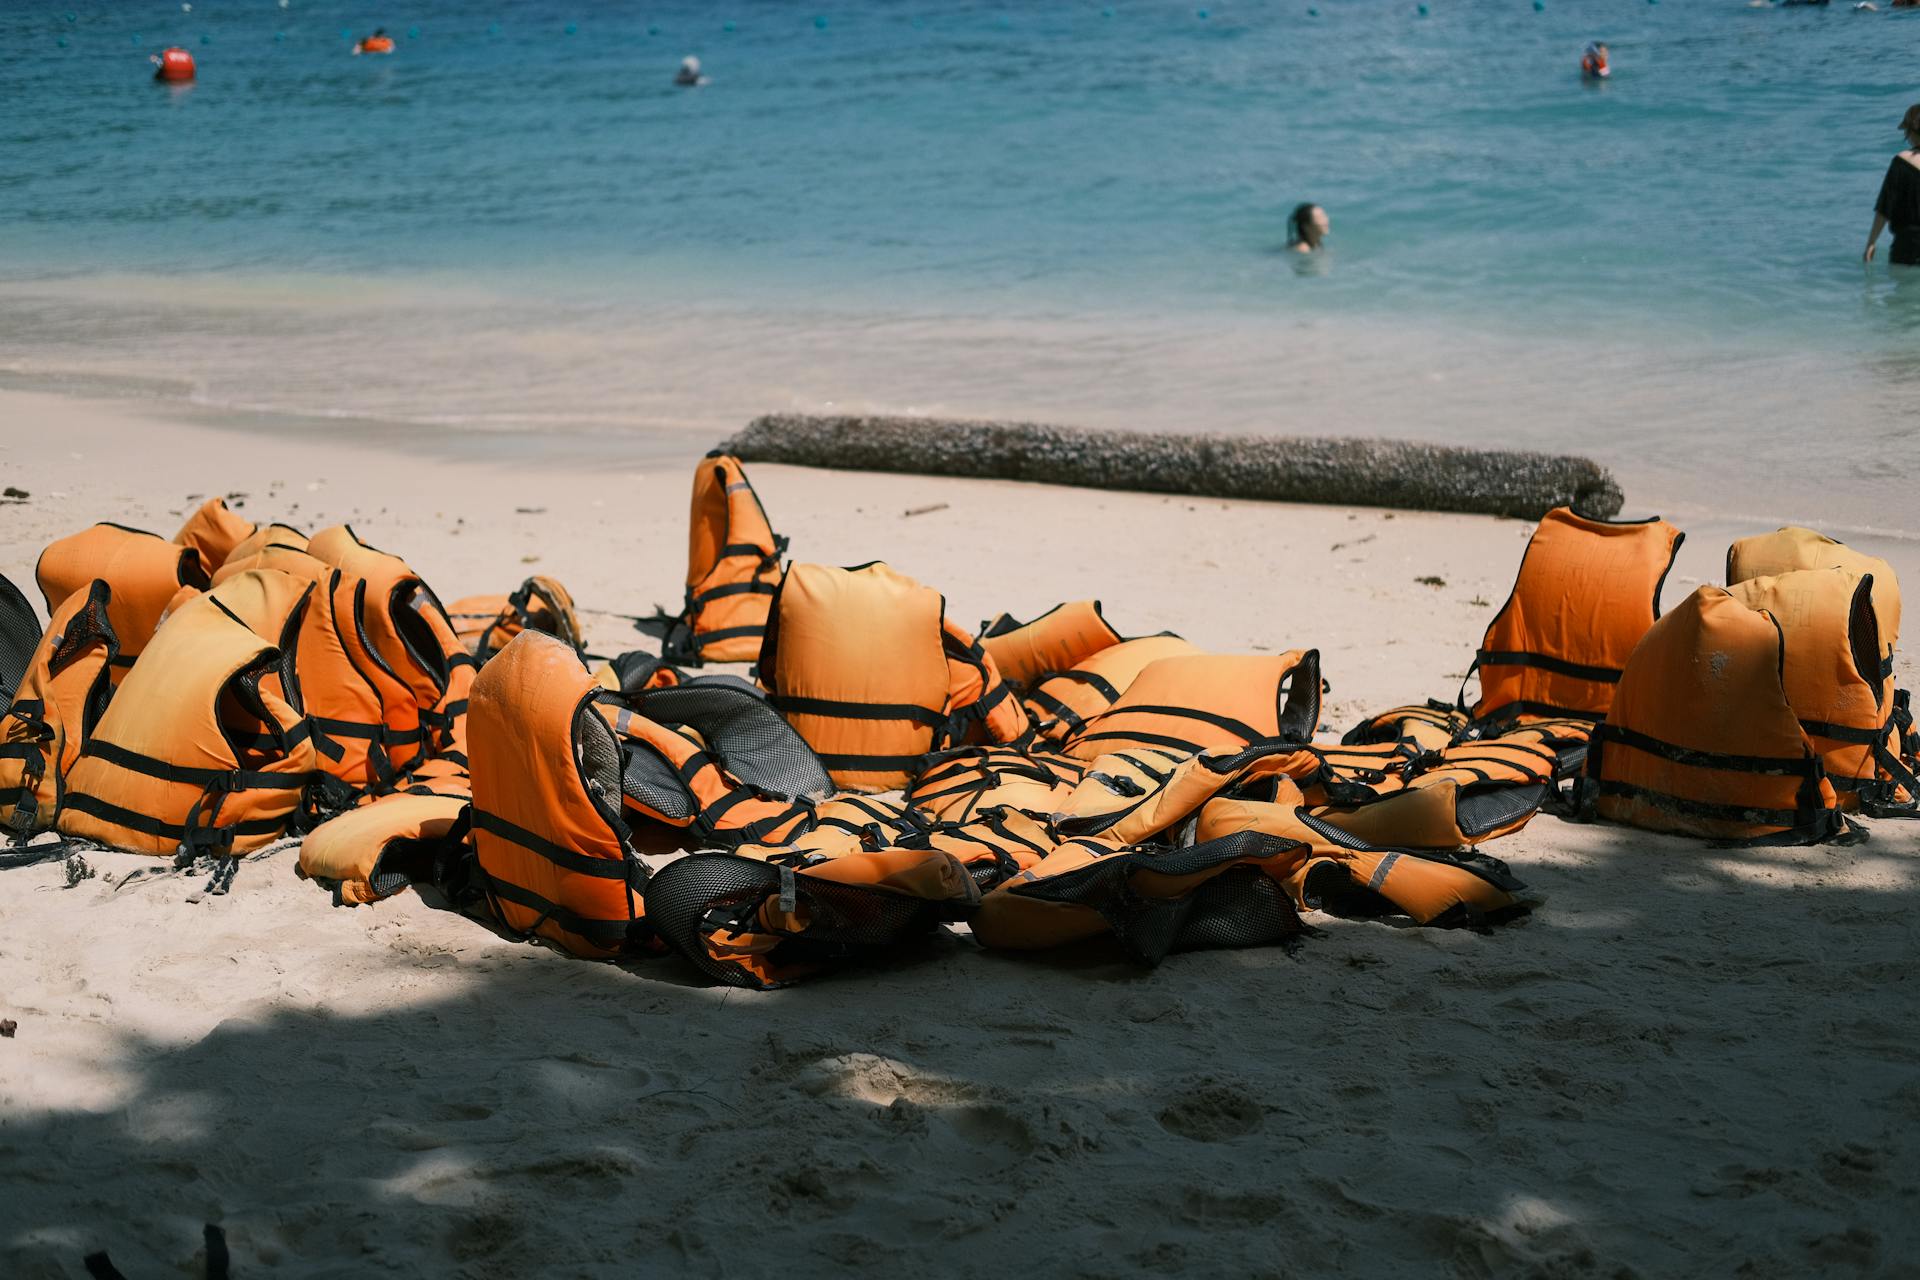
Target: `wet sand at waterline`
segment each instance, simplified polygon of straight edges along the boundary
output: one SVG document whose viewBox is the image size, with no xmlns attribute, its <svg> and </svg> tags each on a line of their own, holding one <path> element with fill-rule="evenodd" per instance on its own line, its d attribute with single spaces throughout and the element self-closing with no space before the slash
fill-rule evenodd
<svg viewBox="0 0 1920 1280">
<path fill-rule="evenodd" d="M 19 1022 L 0 1048 L 0 1247 L 16 1276 L 79 1276 L 81 1255 L 104 1247 L 129 1276 L 196 1270 L 203 1223 L 223 1224 L 240 1274 L 694 1275 L 897 1274 L 902 1267 L 979 1275 L 1314 1274 L 1625 1276 L 1903 1273 L 1920 1242 L 1920 1050 L 1915 1049 L 1920 827 L 1881 821 L 1857 847 L 1745 851 L 1545 818 L 1491 847 L 1546 901 L 1529 920 L 1482 936 L 1307 917 L 1320 932 L 1299 948 L 1179 955 L 1144 973 L 1096 952 L 1012 959 L 939 935 L 893 965 L 768 995 L 704 987 L 674 959 L 613 968 L 509 941 L 410 895 L 351 911 L 295 876 L 291 844 L 247 861 L 227 898 L 188 903 L 195 882 L 128 855 L 88 854 L 99 876 L 66 889 L 58 864 L 0 873 L 0 1016 Z M 1498 519 L 1216 501 L 763 466 L 752 477 L 797 557 L 847 565 L 878 557 L 942 590 L 962 621 L 1094 594 L 1123 631 L 1174 629 L 1217 652 L 1321 647 L 1335 734 L 1368 710 L 1451 691 L 1510 582 L 1530 525 Z M 598 653 L 644 644 L 621 617 L 680 599 L 688 470 L 700 446 L 596 462 L 573 453 L 456 463 L 287 432 L 222 429 L 119 404 L 0 392 L 0 475 L 30 498 L 0 507 L 0 571 L 27 589 L 41 545 L 102 518 L 171 534 L 197 494 L 245 493 L 243 514 L 314 528 L 340 520 L 410 560 L 447 599 L 550 572 L 574 590 Z M 1691 528 L 1667 600 L 1717 577 L 1727 537 L 1756 527 Z M 1916 555 L 1874 546 L 1920 583 Z"/>
</svg>

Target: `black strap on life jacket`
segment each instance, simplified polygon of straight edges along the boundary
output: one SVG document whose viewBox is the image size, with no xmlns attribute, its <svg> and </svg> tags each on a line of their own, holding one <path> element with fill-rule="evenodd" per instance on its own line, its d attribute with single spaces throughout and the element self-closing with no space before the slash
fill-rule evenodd
<svg viewBox="0 0 1920 1280">
<path fill-rule="evenodd" d="M 1619 796 L 1641 800 L 1656 808 L 1681 816 L 1781 828 L 1778 832 L 1744 839 L 1719 842 L 1731 846 L 1793 845 L 1820 843 L 1849 835 L 1855 829 L 1838 810 L 1821 804 L 1819 786 L 1826 773 L 1818 755 L 1810 753 L 1802 757 L 1775 757 L 1713 752 L 1682 746 L 1609 723 L 1601 723 L 1590 740 L 1586 774 L 1575 786 L 1575 803 L 1584 817 L 1592 815 L 1600 797 Z M 1793 808 L 1746 806 L 1695 800 L 1602 777 L 1605 749 L 1611 743 L 1692 767 L 1800 779 Z"/>
</svg>

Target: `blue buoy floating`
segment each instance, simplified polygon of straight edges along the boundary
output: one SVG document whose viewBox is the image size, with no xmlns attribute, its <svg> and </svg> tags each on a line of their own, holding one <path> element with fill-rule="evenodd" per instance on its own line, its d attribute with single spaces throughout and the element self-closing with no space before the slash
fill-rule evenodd
<svg viewBox="0 0 1920 1280">
<path fill-rule="evenodd" d="M 1102 14 L 1103 18 L 1110 18 L 1114 17 L 1114 10 L 1110 7 L 1102 8 Z"/>
<path fill-rule="evenodd" d="M 212 44 L 211 36 L 208 34 L 203 34 L 200 38 L 200 42 L 203 46 Z"/>
<path fill-rule="evenodd" d="M 1543 12 L 1545 7 L 1544 0 L 1533 0 L 1533 8 L 1535 12 Z"/>
<path fill-rule="evenodd" d="M 818 30 L 825 30 L 828 26 L 828 18 L 823 15 L 816 15 L 813 20 L 813 25 Z"/>
<path fill-rule="evenodd" d="M 1308 16 L 1311 18 L 1316 18 L 1320 16 L 1320 10 L 1316 7 L 1310 7 L 1307 11 Z"/>
<path fill-rule="evenodd" d="M 1210 16 L 1208 9 L 1200 9 L 1195 12 L 1198 20 L 1207 20 Z"/>
<path fill-rule="evenodd" d="M 63 15 L 68 24 L 75 24 L 78 20 L 78 14 L 73 11 L 68 11 Z"/>
<path fill-rule="evenodd" d="M 734 33 L 736 30 L 736 23 L 730 20 L 723 23 L 723 31 L 727 33 Z"/>
<path fill-rule="evenodd" d="M 57 42 L 58 47 L 65 48 L 69 46 L 69 41 L 67 37 L 63 35 L 57 38 Z"/>
<path fill-rule="evenodd" d="M 420 35 L 420 29 L 417 27 L 410 27 L 407 33 L 408 39 L 418 39 Z"/>
<path fill-rule="evenodd" d="M 1422 3 L 1417 6 L 1417 15 L 1423 18 L 1429 16 L 1429 5 Z"/>
<path fill-rule="evenodd" d="M 577 24 L 570 22 L 564 26 L 564 34 L 571 36 L 577 33 Z"/>
<path fill-rule="evenodd" d="M 285 39 L 285 33 L 277 31 L 274 36 L 274 41 L 277 43 L 282 43 Z"/>
<path fill-rule="evenodd" d="M 487 33 L 490 36 L 499 36 L 501 29 L 498 22 L 490 24 Z"/>
<path fill-rule="evenodd" d="M 648 36 L 658 36 L 661 32 L 661 28 L 656 24 L 650 24 L 647 29 Z"/>
</svg>

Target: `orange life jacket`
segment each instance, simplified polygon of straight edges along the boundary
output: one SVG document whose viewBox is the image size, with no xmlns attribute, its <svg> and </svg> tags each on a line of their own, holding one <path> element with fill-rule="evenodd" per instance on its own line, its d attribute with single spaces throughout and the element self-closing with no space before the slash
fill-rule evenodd
<svg viewBox="0 0 1920 1280">
<path fill-rule="evenodd" d="M 392 38 L 383 36 L 369 36 L 360 41 L 358 47 L 361 52 L 384 54 L 394 52 L 395 44 Z"/>
<path fill-rule="evenodd" d="M 941 922 L 968 918 L 981 899 L 978 885 L 955 858 L 939 851 L 890 849 L 854 853 L 800 869 L 729 854 L 696 854 L 671 862 L 656 873 L 647 891 L 649 916 L 662 937 L 709 977 L 730 985 L 763 989 L 785 986 L 831 967 L 874 956 L 937 927 Z"/>
<path fill-rule="evenodd" d="M 1594 732 L 1578 793 L 1582 806 L 1606 818 L 1646 828 L 1734 841 L 1811 844 L 1842 834 L 1847 828 L 1820 758 L 1795 715 L 1782 680 L 1784 642 L 1780 626 L 1771 613 L 1752 609 L 1719 587 L 1703 586 L 1650 630 L 1635 651 L 1619 683 L 1607 719 Z"/>
<path fill-rule="evenodd" d="M 254 568 L 222 574 L 208 593 L 263 638 L 278 644 L 290 620 L 298 629 L 296 671 L 300 703 L 313 727 L 322 770 L 354 789 L 383 783 L 393 773 L 384 755 L 389 745 L 380 685 L 369 674 L 373 669 L 351 639 L 354 617 L 339 615 L 343 604 L 351 608 L 352 592 L 344 588 L 345 572 L 296 549 L 274 546 L 246 559 Z M 411 707 L 411 694 L 390 689 L 391 696 L 404 698 Z"/>
<path fill-rule="evenodd" d="M 1063 603 L 1027 623 L 1021 623 L 1004 613 L 983 627 L 979 637 L 982 648 L 993 658 L 1004 680 L 1025 690 L 1046 676 L 1074 668 L 1095 654 L 1121 642 L 1123 638 L 1105 619 L 1098 599 Z"/>
<path fill-rule="evenodd" d="M 66 777 L 113 695 L 109 672 L 117 647 L 110 620 L 110 588 L 104 580 L 95 580 L 86 591 L 71 593 L 53 614 L 6 709 L 0 713 L 0 828 L 19 842 L 54 825 L 64 797 Z"/>
<path fill-rule="evenodd" d="M 1320 910 L 1336 916 L 1368 918 L 1402 913 L 1423 926 L 1477 928 L 1515 918 L 1529 910 L 1531 903 L 1520 896 L 1526 888 L 1501 861 L 1482 855 L 1380 847 L 1300 807 L 1297 792 L 1270 802 L 1223 797 L 1209 801 L 1201 810 L 1195 825 L 1195 839 L 1206 842 L 1249 830 L 1303 843 L 1311 852 L 1286 881 L 1289 894 L 1302 910 Z"/>
<path fill-rule="evenodd" d="M 1002 743 L 1018 740 L 1028 729 L 1026 715 L 979 644 L 946 619 L 940 594 L 876 562 L 849 570 L 809 564 L 791 566 L 776 594 L 758 668 L 774 704 L 820 757 L 838 787 L 856 791 L 886 791 L 905 786 L 931 752 L 977 740 Z"/>
<path fill-rule="evenodd" d="M 988 948 L 1023 950 L 1048 948 L 1111 934 L 1131 960 L 1151 966 L 1171 952 L 1191 949 L 1286 944 L 1306 932 L 1284 884 L 1309 852 L 1305 844 L 1255 832 L 1245 832 L 1182 848 L 1146 847 L 1116 849 L 1093 841 L 1069 840 L 983 897 L 971 927 L 976 939 Z"/>
<path fill-rule="evenodd" d="M 310 789 L 321 777 L 311 729 L 298 702 L 297 652 L 263 639 L 211 597 L 202 596 L 178 610 L 156 634 L 139 664 L 127 675 L 69 772 L 58 830 L 128 851 L 161 855 L 242 855 L 305 823 Z"/>
<path fill-rule="evenodd" d="M 595 706 L 601 690 L 570 646 L 541 632 L 525 631 L 488 662 L 472 685 L 469 719 L 469 753 L 472 790 L 471 831 L 477 870 L 493 912 L 504 927 L 524 936 L 542 936 L 575 955 L 604 959 L 652 946 L 642 894 L 648 878 L 621 817 L 621 751 L 613 731 Z"/>
<path fill-rule="evenodd" d="M 235 548 L 251 537 L 257 531 L 254 523 L 231 511 L 223 498 L 215 497 L 206 500 L 186 521 L 171 541 L 190 548 L 198 553 L 203 568 L 210 574 L 216 573 Z"/>
<path fill-rule="evenodd" d="M 962 747 L 929 756 L 926 768 L 905 792 L 906 803 L 935 821 L 962 822 L 987 809 L 1008 808 L 1044 817 L 1057 810 L 1083 774 L 1086 764 L 1070 757 L 1001 746 Z"/>
<path fill-rule="evenodd" d="M 103 522 L 50 544 L 42 553 L 36 566 L 36 577 L 50 616 L 72 593 L 85 590 L 96 578 L 107 582 L 111 589 L 110 618 L 119 648 L 112 670 L 116 686 L 144 649 L 168 607 L 184 587 L 203 589 L 210 584 L 198 552 L 148 532 Z"/>
<path fill-rule="evenodd" d="M 1042 819 L 1009 806 L 977 809 L 965 821 L 937 824 L 920 839 L 927 847 L 951 855 L 967 869 L 983 891 L 992 890 L 1022 871 L 1039 865 L 1059 844 Z"/>
<path fill-rule="evenodd" d="M 465 716 L 476 660 L 463 649 L 438 599 L 404 560 L 365 545 L 348 525 L 321 530 L 308 542 L 307 553 L 344 571 L 337 591 L 351 593 L 350 600 L 335 600 L 336 615 L 354 620 L 343 636 L 355 664 L 380 693 L 386 728 L 388 777 L 432 755 L 464 759 Z"/>
<path fill-rule="evenodd" d="M 1784 645 L 1783 683 L 1790 703 L 1809 737 L 1844 808 L 1891 812 L 1901 797 L 1910 802 L 1919 783 L 1900 756 L 1894 704 L 1882 675 L 1883 653 L 1872 577 L 1838 567 L 1748 578 L 1727 588 L 1731 596 L 1752 608 L 1766 610 L 1780 624 Z"/>
<path fill-rule="evenodd" d="M 698 845 L 709 847 L 777 840 L 808 825 L 812 806 L 797 795 L 779 795 L 740 780 L 723 762 L 728 759 L 722 750 L 649 717 L 647 709 L 672 706 L 669 698 L 634 700 L 606 691 L 596 697 L 595 708 L 604 717 L 621 743 L 623 754 L 623 808 L 629 819 L 690 831 Z M 696 682 L 667 691 L 677 696 L 689 692 L 704 698 L 715 694 Z M 827 787 L 827 777 L 815 764 L 801 787 Z M 644 830 L 636 829 L 636 839 L 644 837 Z M 740 697 L 758 697 L 741 690 Z"/>
<path fill-rule="evenodd" d="M 585 648 L 571 595 L 557 579 L 538 574 L 526 580 L 516 591 L 508 595 L 473 596 L 460 599 L 448 606 L 447 613 L 455 633 L 467 651 L 483 662 L 522 630 L 531 628 L 554 636 L 583 652 Z"/>
<path fill-rule="evenodd" d="M 772 599 L 780 579 L 780 561 L 788 541 L 774 530 L 738 458 L 715 450 L 697 466 L 692 490 L 685 608 L 662 653 L 671 661 L 752 662 L 759 657 Z"/>
<path fill-rule="evenodd" d="M 356 905 L 378 901 L 422 881 L 432 881 L 437 847 L 459 828 L 469 801 L 463 796 L 391 794 L 322 822 L 302 842 L 297 870 L 300 877 L 313 880 L 332 890 L 336 905 Z"/>
<path fill-rule="evenodd" d="M 274 548 L 306 551 L 310 542 L 307 536 L 299 530 L 282 524 L 273 523 L 256 526 L 252 532 L 229 551 L 218 568 L 211 572 L 212 583 L 217 584 L 225 576 L 262 566 L 256 560 L 262 553 Z"/>
<path fill-rule="evenodd" d="M 1271 738 L 1304 743 L 1312 738 L 1318 723 L 1322 690 L 1318 650 L 1297 650 L 1275 655 L 1197 655 L 1162 659 L 1147 666 L 1111 707 L 1094 718 L 1063 746 L 1064 753 L 1087 761 L 1113 751 L 1148 746 L 1188 752 L 1231 749 Z"/>
<path fill-rule="evenodd" d="M 1022 701 L 1040 739 L 1057 743 L 1082 732 L 1094 717 L 1111 707 L 1148 665 L 1162 658 L 1199 654 L 1199 649 L 1177 636 L 1166 634 L 1130 639 L 1099 650 L 1066 669 L 1042 677 L 1029 686 Z"/>
<path fill-rule="evenodd" d="M 765 842 L 741 846 L 738 852 L 759 860 L 803 866 L 860 852 L 872 852 L 895 847 L 918 847 L 924 844 L 927 823 L 914 811 L 900 803 L 863 795 L 848 794 L 832 796 L 815 804 L 807 823 L 769 836 Z"/>
<path fill-rule="evenodd" d="M 1685 535 L 1662 519 L 1617 523 L 1586 517 L 1562 506 L 1547 513 L 1530 539 L 1511 595 L 1488 628 L 1474 663 L 1480 675 L 1481 698 L 1473 710 L 1477 722 L 1547 718 L 1604 719 L 1628 656 L 1660 614 L 1659 593 Z"/>
<path fill-rule="evenodd" d="M 1740 539 L 1730 545 L 1727 560 L 1727 580 L 1729 587 L 1753 578 L 1783 574 L 1797 570 L 1838 568 L 1873 581 L 1872 597 L 1881 648 L 1880 678 L 1884 689 L 1883 702 L 1894 706 L 1893 658 L 1898 642 L 1903 610 L 1897 576 L 1888 561 L 1861 552 L 1808 528 L 1789 526 L 1770 534 Z"/>
<path fill-rule="evenodd" d="M 1448 703 L 1431 699 L 1424 704 L 1395 707 L 1362 721 L 1342 737 L 1342 744 L 1362 745 L 1407 741 L 1422 751 L 1440 750 L 1460 739 L 1470 727 L 1471 719 L 1466 712 Z"/>
</svg>

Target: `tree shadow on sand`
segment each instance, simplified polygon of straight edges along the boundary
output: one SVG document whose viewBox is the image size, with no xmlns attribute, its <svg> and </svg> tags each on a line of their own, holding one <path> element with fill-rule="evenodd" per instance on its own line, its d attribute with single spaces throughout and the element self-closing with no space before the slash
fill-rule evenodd
<svg viewBox="0 0 1920 1280">
<path fill-rule="evenodd" d="M 1731 852 L 1615 828 L 1558 829 L 1546 818 L 1502 854 L 1551 901 L 1531 919 L 1484 936 L 1327 920 L 1293 959 L 1277 949 L 1177 955 L 1149 973 L 1086 951 L 1054 963 L 980 952 L 961 936 L 931 938 L 895 963 L 768 995 L 699 986 L 676 960 L 619 969 L 519 947 L 461 967 L 457 980 L 368 1017 L 281 1006 L 238 1012 L 186 1047 L 123 1036 L 110 1064 L 127 1082 L 113 1110 L 15 1117 L 5 1123 L 0 1239 L 15 1275 L 79 1276 L 81 1255 L 105 1247 L 128 1277 L 199 1273 L 203 1223 L 224 1226 L 236 1274 L 895 1274 L 904 1266 L 970 1275 L 1250 1274 L 1589 1275 L 1891 1273 L 1912 1257 L 1920 1189 L 1920 1052 L 1914 1048 L 1915 837 L 1881 822 L 1871 843 L 1844 849 Z M 1571 846 L 1580 857 L 1534 864 L 1526 849 Z M 413 959 L 392 954 L 396 987 Z"/>
</svg>

